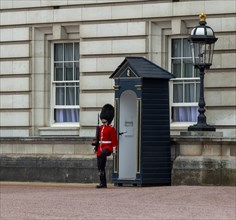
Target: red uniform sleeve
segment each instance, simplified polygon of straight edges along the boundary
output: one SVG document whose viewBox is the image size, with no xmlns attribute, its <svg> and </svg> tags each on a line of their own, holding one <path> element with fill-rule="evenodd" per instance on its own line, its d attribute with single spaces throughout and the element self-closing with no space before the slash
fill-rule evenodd
<svg viewBox="0 0 236 220">
<path fill-rule="evenodd" d="M 112 128 L 111 131 L 111 138 L 110 136 L 112 143 L 112 147 L 116 147 L 117 149 L 118 145 L 118 140 L 116 130 L 113 126 Z"/>
</svg>

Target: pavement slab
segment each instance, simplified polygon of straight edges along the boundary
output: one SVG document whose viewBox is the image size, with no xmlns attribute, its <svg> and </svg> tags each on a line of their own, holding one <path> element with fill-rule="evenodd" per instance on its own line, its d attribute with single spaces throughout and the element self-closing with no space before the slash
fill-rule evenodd
<svg viewBox="0 0 236 220">
<path fill-rule="evenodd" d="M 109 184 L 107 189 L 96 189 L 94 184 L 68 184 L 46 183 L 24 183 L 0 182 L 0 219 L 3 220 L 236 220 L 236 187 L 208 186 L 186 186 L 140 187 L 115 187 Z"/>
</svg>

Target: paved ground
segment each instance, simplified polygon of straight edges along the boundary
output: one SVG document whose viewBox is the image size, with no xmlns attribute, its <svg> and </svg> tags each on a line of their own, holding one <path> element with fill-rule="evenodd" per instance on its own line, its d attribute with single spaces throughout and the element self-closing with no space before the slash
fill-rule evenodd
<svg viewBox="0 0 236 220">
<path fill-rule="evenodd" d="M 2 182 L 0 185 L 0 219 L 3 220 L 95 220 L 171 220 L 175 219 L 182 220 L 236 220 L 236 187 L 210 187 L 188 186 L 154 187 L 115 187 L 110 184 L 108 189 L 94 189 L 95 185 L 91 184 L 84 185 L 78 184 L 59 184 L 37 183 L 6 183 Z"/>
</svg>

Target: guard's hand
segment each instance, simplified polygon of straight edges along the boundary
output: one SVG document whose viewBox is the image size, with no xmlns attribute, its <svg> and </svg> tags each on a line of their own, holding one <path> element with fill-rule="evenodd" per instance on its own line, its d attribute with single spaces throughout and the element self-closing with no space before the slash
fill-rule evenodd
<svg viewBox="0 0 236 220">
<path fill-rule="evenodd" d="M 112 152 L 114 156 L 117 152 L 117 148 L 115 147 L 113 147 L 113 152 Z"/>
<path fill-rule="evenodd" d="M 96 139 L 93 139 L 92 143 L 91 144 L 92 146 L 96 146 Z"/>
<path fill-rule="evenodd" d="M 96 154 L 96 146 L 93 147 L 94 154 Z"/>
</svg>

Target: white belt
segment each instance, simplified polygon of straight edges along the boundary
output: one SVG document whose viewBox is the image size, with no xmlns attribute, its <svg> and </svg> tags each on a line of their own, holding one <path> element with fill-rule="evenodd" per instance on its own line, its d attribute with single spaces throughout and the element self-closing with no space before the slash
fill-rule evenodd
<svg viewBox="0 0 236 220">
<path fill-rule="evenodd" d="M 100 144 L 111 144 L 113 142 L 109 141 L 99 141 Z"/>
</svg>

